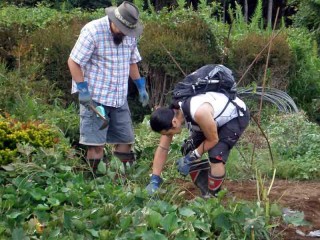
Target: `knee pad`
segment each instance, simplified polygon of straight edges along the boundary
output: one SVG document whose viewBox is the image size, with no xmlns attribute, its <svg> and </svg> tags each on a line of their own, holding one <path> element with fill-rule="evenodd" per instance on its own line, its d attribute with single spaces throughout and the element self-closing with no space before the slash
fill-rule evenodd
<svg viewBox="0 0 320 240">
<path fill-rule="evenodd" d="M 215 163 L 213 164 L 218 163 L 222 163 L 220 162 L 225 163 L 225 159 L 224 161 L 221 155 L 218 155 L 214 157 L 209 157 L 209 158 L 210 163 Z"/>
<path fill-rule="evenodd" d="M 117 157 L 120 161 L 125 163 L 130 162 L 134 162 L 136 160 L 135 155 L 133 151 L 131 151 L 127 153 L 114 151 L 113 153 L 115 157 Z"/>
</svg>

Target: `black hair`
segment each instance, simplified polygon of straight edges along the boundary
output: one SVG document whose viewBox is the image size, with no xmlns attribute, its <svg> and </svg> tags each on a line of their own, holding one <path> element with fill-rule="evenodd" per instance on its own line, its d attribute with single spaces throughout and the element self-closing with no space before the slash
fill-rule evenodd
<svg viewBox="0 0 320 240">
<path fill-rule="evenodd" d="M 150 121 L 150 125 L 153 131 L 158 132 L 160 132 L 164 130 L 168 130 L 172 128 L 173 127 L 172 123 L 175 113 L 173 109 L 165 107 L 162 107 L 157 109 L 151 114 Z"/>
</svg>

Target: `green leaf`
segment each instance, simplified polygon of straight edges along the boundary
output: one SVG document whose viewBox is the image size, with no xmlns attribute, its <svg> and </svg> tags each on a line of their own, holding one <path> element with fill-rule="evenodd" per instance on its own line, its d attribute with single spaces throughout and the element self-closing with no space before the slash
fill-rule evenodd
<svg viewBox="0 0 320 240">
<path fill-rule="evenodd" d="M 195 213 L 192 209 L 188 208 L 183 208 L 179 209 L 180 216 L 181 215 L 187 217 L 193 216 Z"/>
<path fill-rule="evenodd" d="M 83 221 L 75 218 L 73 220 L 72 218 L 72 223 L 75 228 L 80 231 L 82 231 L 86 229 L 86 226 Z"/>
<path fill-rule="evenodd" d="M 10 172 L 15 170 L 14 166 L 11 164 L 7 165 L 1 165 L 1 169 L 2 168 L 7 171 Z"/>
<path fill-rule="evenodd" d="M 107 170 L 106 165 L 107 164 L 102 161 L 100 161 L 98 165 L 98 169 L 97 167 L 98 173 L 105 174 L 106 174 Z"/>
<path fill-rule="evenodd" d="M 284 221 L 288 224 L 293 224 L 295 226 L 302 226 L 310 224 L 308 222 L 304 220 L 304 213 L 302 212 L 297 211 L 293 211 L 286 214 L 284 214 L 283 217 Z"/>
<path fill-rule="evenodd" d="M 152 227 L 153 229 L 157 228 L 160 224 L 162 219 L 162 215 L 159 213 L 150 209 L 147 214 L 146 218 L 148 225 Z"/>
<path fill-rule="evenodd" d="M 99 232 L 93 229 L 87 229 L 88 232 L 94 237 L 99 237 Z"/>
<path fill-rule="evenodd" d="M 12 235 L 12 240 L 25 240 L 30 238 L 27 238 L 23 229 L 21 228 L 17 228 L 13 230 Z"/>
<path fill-rule="evenodd" d="M 30 192 L 29 192 L 32 197 L 33 198 L 38 201 L 41 200 L 45 200 L 46 198 L 46 193 L 43 189 L 37 188 L 33 188 L 35 189 L 30 190 Z"/>
<path fill-rule="evenodd" d="M 61 229 L 57 228 L 52 231 L 50 233 L 49 237 L 54 238 L 52 237 L 56 237 L 60 234 L 60 230 Z"/>
<path fill-rule="evenodd" d="M 24 213 L 22 212 L 15 211 L 13 212 L 12 213 L 7 215 L 8 218 L 13 219 L 15 219 L 20 215 Z"/>
<path fill-rule="evenodd" d="M 70 191 L 70 188 L 64 187 L 62 187 L 61 190 L 62 192 L 66 193 Z"/>
<path fill-rule="evenodd" d="M 271 204 L 270 211 L 270 215 L 274 217 L 277 217 L 282 215 L 281 207 L 279 205 L 275 204 Z"/>
<path fill-rule="evenodd" d="M 51 208 L 46 204 L 38 204 L 35 209 L 38 210 L 48 210 Z"/>
<path fill-rule="evenodd" d="M 202 222 L 203 221 L 197 220 L 194 222 L 194 228 L 200 229 L 201 230 L 206 233 L 210 233 L 210 224 Z"/>
<path fill-rule="evenodd" d="M 0 223 L 0 237 L 1 235 L 6 229 L 5 225 L 3 224 L 5 223 Z"/>
<path fill-rule="evenodd" d="M 175 211 L 177 208 L 176 206 L 172 205 L 171 205 L 168 203 L 164 201 L 157 201 L 157 206 L 159 209 L 161 214 L 163 214 Z"/>
<path fill-rule="evenodd" d="M 130 216 L 124 216 L 126 217 L 122 217 L 120 220 L 120 225 L 121 229 L 126 230 L 127 230 L 127 229 L 130 225 L 132 221 L 132 217 Z"/>
<path fill-rule="evenodd" d="M 164 235 L 158 232 L 149 231 L 145 231 L 147 232 L 144 232 L 141 236 L 143 240 L 151 240 L 149 239 L 156 240 L 167 240 L 168 238 Z"/>
<path fill-rule="evenodd" d="M 179 220 L 175 212 L 173 212 L 167 215 L 163 218 L 162 225 L 166 232 L 170 233 L 178 227 L 178 220 Z"/>
<path fill-rule="evenodd" d="M 58 199 L 54 198 L 48 198 L 48 203 L 52 206 L 59 206 L 60 205 L 60 201 Z"/>
<path fill-rule="evenodd" d="M 214 219 L 214 223 L 216 228 L 224 230 L 228 230 L 232 227 L 231 224 L 230 219 L 228 218 L 226 213 L 222 213 L 220 214 Z"/>
</svg>

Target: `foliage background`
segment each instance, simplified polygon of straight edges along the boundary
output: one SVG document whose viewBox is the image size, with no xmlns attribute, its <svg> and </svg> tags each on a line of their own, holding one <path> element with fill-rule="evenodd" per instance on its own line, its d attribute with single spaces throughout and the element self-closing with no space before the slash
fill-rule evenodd
<svg viewBox="0 0 320 240">
<path fill-rule="evenodd" d="M 110 148 L 106 146 L 106 153 L 111 161 L 109 167 L 99 166 L 101 178 L 91 178 L 87 164 L 83 161 L 84 149 L 78 146 L 78 109 L 76 97 L 70 95 L 70 75 L 65 63 L 81 28 L 86 22 L 104 15 L 103 9 L 87 11 L 76 9 L 66 3 L 62 4 L 58 1 L 43 3 L 31 8 L 21 7 L 5 4 L 0 10 L 0 108 L 1 118 L 0 141 L 1 160 L 0 181 L 0 237 L 18 239 L 191 239 L 199 238 L 232 239 L 247 239 L 254 233 L 256 239 L 272 239 L 273 229 L 281 223 L 281 207 L 269 202 L 267 197 L 256 202 L 244 203 L 229 199 L 223 202 L 225 191 L 216 199 L 205 201 L 200 198 L 186 199 L 185 190 L 175 182 L 182 181 L 175 168 L 175 161 L 180 155 L 180 145 L 187 132 L 174 139 L 163 175 L 164 183 L 156 198 L 150 198 L 143 189 L 149 180 L 152 157 L 158 142 L 159 135 L 151 132 L 148 123 L 148 112 L 158 104 L 167 104 L 170 100 L 170 87 L 184 76 L 182 72 L 189 73 L 209 61 L 226 64 L 234 69 L 243 86 L 261 85 L 266 70 L 267 85 L 287 90 L 306 113 L 283 115 L 268 105 L 263 105 L 261 125 L 270 141 L 278 178 L 306 180 L 319 180 L 319 125 L 309 120 L 317 120 L 320 114 L 317 99 L 319 95 L 319 60 L 316 29 L 305 25 L 303 20 L 296 20 L 294 27 L 286 27 L 280 20 L 274 31 L 265 27 L 262 1 L 258 1 L 249 23 L 245 21 L 240 4 L 229 10 L 230 26 L 222 22 L 224 11 L 220 4 L 213 2 L 207 5 L 206 1 L 199 1 L 196 11 L 185 8 L 186 2 L 181 0 L 174 6 L 157 11 L 149 2 L 135 1 L 142 10 L 141 18 L 146 27 L 139 46 L 145 60 L 141 64 L 141 70 L 148 80 L 148 90 L 152 93 L 150 107 L 142 110 L 137 100 L 137 91 L 130 82 L 130 102 L 135 122 L 137 163 L 128 175 L 126 183 L 114 177 L 125 173 L 122 164 L 110 154 Z M 257 126 L 252 122 L 228 160 L 227 171 L 228 179 L 238 179 L 249 178 L 261 183 L 263 176 L 268 179 L 272 178 L 273 170 L 267 145 Z M 267 49 L 260 53 L 274 35 L 270 51 L 270 64 L 266 67 Z M 256 61 L 248 73 L 243 74 L 252 61 Z M 36 1 L 22 1 L 30 6 Z M 99 4 L 98 0 L 89 4 Z M 8 149 L 8 139 L 12 140 Z M 73 4 L 86 4 L 79 1 Z M 174 63 L 172 57 L 179 63 Z"/>
</svg>

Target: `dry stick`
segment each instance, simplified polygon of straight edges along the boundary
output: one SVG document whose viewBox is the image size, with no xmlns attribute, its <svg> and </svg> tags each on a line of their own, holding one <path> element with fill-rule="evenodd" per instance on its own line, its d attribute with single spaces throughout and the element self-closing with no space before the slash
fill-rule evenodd
<svg viewBox="0 0 320 240">
<path fill-rule="evenodd" d="M 161 45 L 171 58 L 173 60 L 177 67 L 178 67 L 185 77 L 186 77 L 186 73 L 184 72 L 180 66 L 176 61 L 172 55 L 171 54 L 162 43 L 160 43 Z"/>
<path fill-rule="evenodd" d="M 257 125 L 264 137 L 266 139 L 269 151 L 272 163 L 272 169 L 274 169 L 274 162 L 272 153 L 270 144 L 268 139 L 266 135 L 261 127 L 260 123 L 256 120 L 254 116 L 251 116 L 251 117 Z"/>
<path fill-rule="evenodd" d="M 271 190 L 274 183 L 276 171 L 276 169 L 274 169 L 272 180 L 269 187 L 267 194 L 268 197 L 269 195 Z"/>
<path fill-rule="evenodd" d="M 256 146 L 256 141 L 255 139 L 254 143 L 251 156 L 251 167 L 253 164 L 254 157 Z"/>
<path fill-rule="evenodd" d="M 269 63 L 271 49 L 272 45 L 272 41 L 271 40 L 269 46 L 268 50 L 266 63 L 264 72 L 262 88 L 262 92 L 260 100 L 260 105 L 258 114 L 259 118 L 258 120 L 260 124 L 261 116 L 262 107 L 264 92 L 265 92 L 264 90 L 265 88 L 267 71 Z M 276 27 L 276 23 L 278 18 L 279 9 L 278 7 L 275 20 L 272 32 L 272 36 L 274 35 L 275 27 Z"/>
</svg>

